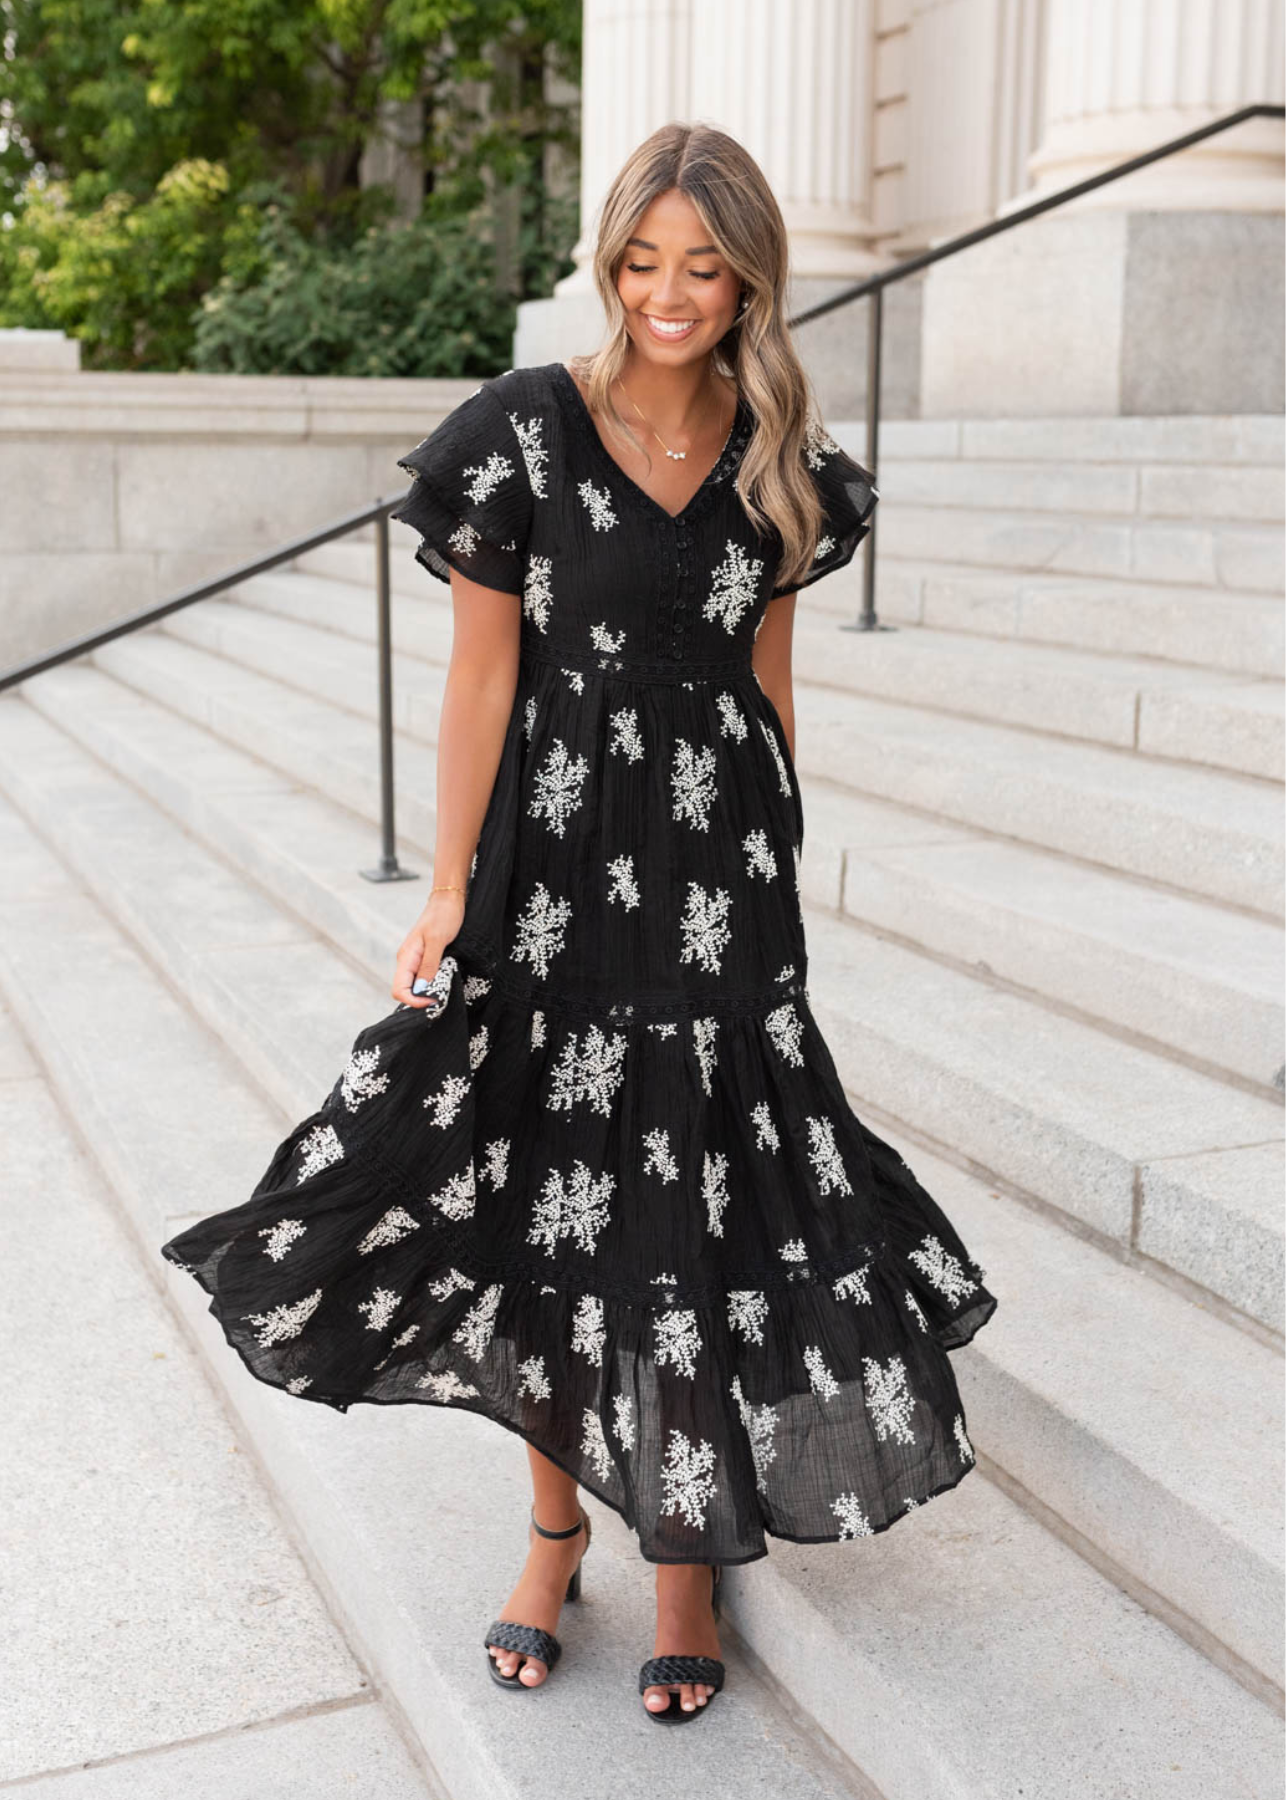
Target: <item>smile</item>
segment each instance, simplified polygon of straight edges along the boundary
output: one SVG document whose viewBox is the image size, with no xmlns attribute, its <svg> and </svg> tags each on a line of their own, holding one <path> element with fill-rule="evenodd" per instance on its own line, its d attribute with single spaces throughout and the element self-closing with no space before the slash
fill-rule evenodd
<svg viewBox="0 0 1286 1800">
<path fill-rule="evenodd" d="M 664 321 L 647 314 L 643 314 L 653 335 L 670 340 L 675 340 L 686 336 L 696 329 L 700 322 L 695 320 L 681 321 Z"/>
</svg>

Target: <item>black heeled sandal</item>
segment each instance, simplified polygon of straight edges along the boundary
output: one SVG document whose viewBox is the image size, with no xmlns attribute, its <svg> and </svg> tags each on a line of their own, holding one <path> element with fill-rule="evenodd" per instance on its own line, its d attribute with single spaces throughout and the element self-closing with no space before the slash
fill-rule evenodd
<svg viewBox="0 0 1286 1800">
<path fill-rule="evenodd" d="M 644 1706 L 647 1716 L 659 1723 L 687 1723 L 708 1711 L 711 1700 L 724 1686 L 725 1666 L 720 1659 L 707 1656 L 665 1655 L 647 1659 L 639 1670 L 638 1690 L 641 1696 L 649 1686 L 677 1683 L 700 1684 L 712 1687 L 713 1691 L 703 1704 L 697 1703 L 690 1712 L 683 1709 L 677 1693 L 671 1695 L 668 1705 L 662 1710 L 654 1711 Z M 717 1619 L 720 1613 L 722 1567 L 712 1565 L 712 1615 Z"/>
<path fill-rule="evenodd" d="M 492 1645 L 543 1660 L 550 1675 L 562 1653 L 562 1647 L 557 1637 L 541 1628 L 498 1618 L 492 1621 L 484 1639 L 484 1647 Z M 565 1599 L 569 1601 L 579 1599 L 581 1590 L 581 1564 L 590 1542 L 591 1520 L 582 1507 L 580 1521 L 576 1526 L 562 1530 L 550 1530 L 539 1525 L 532 1509 L 530 1522 L 535 1531 L 546 1538 L 567 1539 L 584 1529 L 585 1543 L 581 1557 L 568 1582 Z M 545 1683 L 525 1684 L 519 1678 L 523 1663 L 509 1677 L 501 1673 L 494 1658 L 487 1653 L 487 1664 L 492 1680 L 502 1688 L 532 1691 Z"/>
</svg>

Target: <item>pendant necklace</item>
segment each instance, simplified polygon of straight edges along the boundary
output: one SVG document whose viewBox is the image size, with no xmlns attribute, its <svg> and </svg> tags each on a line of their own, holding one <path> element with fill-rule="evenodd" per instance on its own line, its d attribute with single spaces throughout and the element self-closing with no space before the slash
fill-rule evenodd
<svg viewBox="0 0 1286 1800">
<path fill-rule="evenodd" d="M 618 375 L 617 379 L 636 411 L 652 433 L 661 443 L 667 457 L 674 460 L 685 460 L 688 452 L 672 450 L 665 444 L 659 433 L 650 423 L 624 387 L 623 381 Z"/>
</svg>

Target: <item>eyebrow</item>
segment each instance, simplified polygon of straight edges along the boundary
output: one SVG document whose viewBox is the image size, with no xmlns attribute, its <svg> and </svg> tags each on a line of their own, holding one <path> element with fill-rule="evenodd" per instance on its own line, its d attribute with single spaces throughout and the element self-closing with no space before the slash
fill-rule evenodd
<svg viewBox="0 0 1286 1800">
<path fill-rule="evenodd" d="M 685 249 L 684 254 L 688 256 L 694 256 L 710 254 L 718 254 L 717 246 L 710 244 Z M 632 237 L 627 240 L 627 244 L 636 245 L 650 251 L 657 251 L 657 245 L 637 237 Z"/>
</svg>

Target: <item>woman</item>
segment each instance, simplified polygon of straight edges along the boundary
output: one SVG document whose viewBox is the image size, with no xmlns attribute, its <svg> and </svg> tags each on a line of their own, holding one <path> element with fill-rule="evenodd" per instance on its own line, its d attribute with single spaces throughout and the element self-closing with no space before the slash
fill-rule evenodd
<svg viewBox="0 0 1286 1800">
<path fill-rule="evenodd" d="M 901 1158 L 855 1117 L 809 1007 L 798 870 L 805 818 L 793 760 L 791 637 L 796 591 L 849 561 L 868 529 L 876 487 L 821 427 L 783 317 L 787 234 L 760 170 L 735 141 L 710 127 L 669 124 L 634 152 L 605 198 L 594 271 L 610 325 L 599 353 L 486 380 L 400 464 L 415 477 L 397 515 L 419 532 L 418 561 L 453 590 L 454 641 L 439 725 L 434 887 L 397 955 L 393 1012 L 361 1033 L 328 1099 L 282 1143 L 250 1201 L 182 1232 L 162 1252 L 201 1281 L 231 1343 L 257 1378 L 343 1410 L 358 1401 L 456 1406 L 486 1415 L 526 1439 L 533 1494 L 527 1563 L 484 1639 L 492 1678 L 510 1689 L 543 1685 L 558 1659 L 561 1601 L 576 1597 L 591 1529 L 580 1486 L 623 1514 L 656 1572 L 656 1638 L 637 1679 L 648 1715 L 668 1724 L 694 1719 L 724 1682 L 717 1625 L 719 1567 L 766 1555 L 765 1536 L 824 1543 L 876 1533 L 967 1474 L 975 1459 L 947 1353 L 968 1342 L 998 1304 L 947 1219 Z"/>
</svg>

